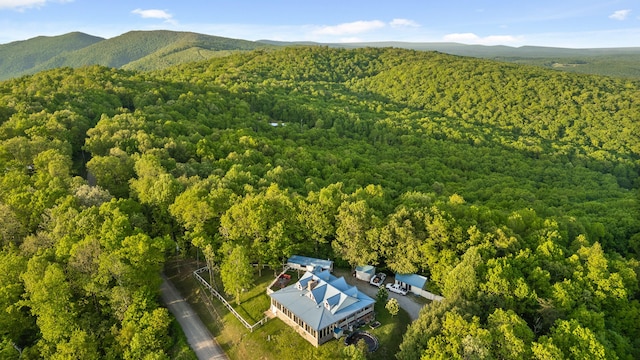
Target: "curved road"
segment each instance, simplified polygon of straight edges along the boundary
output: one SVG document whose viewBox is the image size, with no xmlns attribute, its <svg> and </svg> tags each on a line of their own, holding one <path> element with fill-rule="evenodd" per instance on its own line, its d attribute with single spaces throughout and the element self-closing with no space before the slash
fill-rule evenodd
<svg viewBox="0 0 640 360">
<path fill-rule="evenodd" d="M 197 314 L 180 294 L 170 281 L 169 281 L 164 274 L 162 276 L 163 282 L 161 286 L 161 293 L 163 301 L 170 311 L 175 316 L 187 338 L 188 342 L 200 360 L 214 359 L 216 360 L 229 359 L 198 316 Z"/>
</svg>

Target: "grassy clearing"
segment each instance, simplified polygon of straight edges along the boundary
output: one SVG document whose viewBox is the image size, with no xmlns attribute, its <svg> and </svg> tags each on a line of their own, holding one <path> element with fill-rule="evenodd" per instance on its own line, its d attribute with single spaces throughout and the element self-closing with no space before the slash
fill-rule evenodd
<svg viewBox="0 0 640 360">
<path fill-rule="evenodd" d="M 258 359 L 273 360 L 286 358 L 307 359 L 338 359 L 343 357 L 344 344 L 342 340 L 329 342 L 317 348 L 311 345 L 291 328 L 278 319 L 271 319 L 264 325 L 251 332 L 247 329 L 216 299 L 208 300 L 207 293 L 193 277 L 191 272 L 197 268 L 195 262 L 172 259 L 167 262 L 165 273 L 190 303 L 231 359 Z M 382 325 L 374 330 L 366 325 L 361 329 L 378 336 L 380 347 L 375 353 L 370 354 L 369 359 L 391 359 L 397 351 L 403 335 L 410 320 L 408 315 L 403 309 L 396 317 L 391 317 L 382 304 L 377 304 L 375 310 L 377 314 L 376 318 Z M 241 295 L 241 305 L 233 307 L 250 323 L 254 323 L 264 317 L 264 312 L 269 309 L 270 299 L 266 293 L 266 288 L 274 278 L 274 272 L 266 269 L 260 277 L 256 272 L 255 286 Z M 297 274 L 293 273 L 292 282 L 297 279 Z M 219 288 L 222 284 L 216 279 Z"/>
<path fill-rule="evenodd" d="M 396 316 L 391 316 L 382 303 L 376 303 L 375 307 L 376 315 L 376 320 L 380 322 L 381 326 L 375 329 L 370 329 L 369 325 L 362 328 L 377 337 L 379 341 L 380 345 L 379 349 L 375 352 L 369 355 L 369 359 L 392 359 L 399 350 L 400 343 L 408 325 L 411 321 L 408 314 L 405 310 L 401 309 Z"/>
</svg>

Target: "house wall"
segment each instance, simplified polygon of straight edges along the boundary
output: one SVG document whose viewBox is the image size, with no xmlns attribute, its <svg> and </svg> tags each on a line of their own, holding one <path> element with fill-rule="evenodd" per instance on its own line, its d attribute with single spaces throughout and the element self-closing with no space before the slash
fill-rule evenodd
<svg viewBox="0 0 640 360">
<path fill-rule="evenodd" d="M 305 271 L 307 270 L 306 266 L 300 265 L 301 264 L 292 263 L 288 263 L 285 265 L 293 269 L 300 271 Z"/>
<path fill-rule="evenodd" d="M 414 287 L 404 282 L 400 281 L 396 279 L 395 282 L 396 285 L 398 285 L 406 290 L 408 289 L 409 291 L 413 292 Z"/>
<path fill-rule="evenodd" d="M 348 326 L 372 313 L 373 313 L 374 308 L 373 304 L 371 305 L 366 307 L 355 313 L 338 323 L 337 327 L 340 327 L 344 329 L 348 329 Z"/>
<path fill-rule="evenodd" d="M 373 313 L 374 307 L 374 305 L 372 304 L 360 310 L 356 315 L 356 320 L 358 320 L 364 317 L 369 315 L 369 314 Z"/>
<path fill-rule="evenodd" d="M 318 343 L 319 345 L 324 343 L 334 338 L 333 335 L 333 330 L 336 326 L 336 324 L 331 324 L 330 326 L 320 330 L 319 333 L 320 338 L 319 339 Z"/>
<path fill-rule="evenodd" d="M 285 266 L 288 266 L 293 269 L 301 271 L 311 271 L 313 270 L 315 266 L 311 265 L 303 265 L 299 263 L 295 262 L 290 262 L 288 260 Z M 333 263 L 332 261 L 329 265 L 325 264 L 319 265 L 322 269 L 327 270 L 328 270 L 333 273 Z M 322 259 L 317 259 L 320 260 Z"/>
<path fill-rule="evenodd" d="M 373 305 L 368 306 L 340 322 L 335 323 L 325 328 L 318 331 L 314 330 L 300 319 L 288 309 L 274 299 L 272 297 L 271 302 L 271 310 L 275 315 L 297 331 L 300 335 L 316 347 L 332 339 L 333 339 L 333 331 L 336 327 L 340 327 L 346 329 L 348 325 L 372 313 L 374 308 Z"/>
<path fill-rule="evenodd" d="M 435 301 L 440 301 L 444 299 L 442 296 L 434 294 L 430 292 L 423 289 L 418 288 L 414 286 L 410 286 L 403 282 L 401 282 L 397 281 L 404 287 L 410 287 L 410 292 L 423 297 L 430 300 Z"/>
<path fill-rule="evenodd" d="M 271 310 L 274 314 L 288 325 L 294 329 L 306 340 L 316 347 L 320 345 L 323 342 L 319 342 L 318 336 L 318 332 L 313 329 L 305 323 L 294 314 L 281 304 L 272 298 L 271 301 L 272 305 Z"/>
<path fill-rule="evenodd" d="M 373 276 L 371 273 L 364 272 L 360 271 L 356 271 L 356 278 L 360 280 L 367 281 L 367 282 L 370 281 Z"/>
</svg>

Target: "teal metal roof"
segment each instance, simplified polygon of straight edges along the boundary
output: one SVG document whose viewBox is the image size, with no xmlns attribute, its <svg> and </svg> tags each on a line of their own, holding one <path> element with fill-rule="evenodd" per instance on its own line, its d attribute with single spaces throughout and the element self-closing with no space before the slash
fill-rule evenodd
<svg viewBox="0 0 640 360">
<path fill-rule="evenodd" d="M 334 306 L 338 304 L 340 300 L 340 294 L 336 294 L 330 297 L 325 300 L 327 305 L 331 306 Z"/>
<path fill-rule="evenodd" d="M 375 274 L 375 267 L 371 265 L 364 265 L 362 266 L 357 266 L 355 270 L 358 272 L 362 272 L 370 274 Z"/>
<path fill-rule="evenodd" d="M 295 264 L 303 267 L 310 266 L 316 267 L 320 267 L 325 270 L 332 269 L 333 263 L 332 261 L 307 257 L 305 256 L 293 255 L 288 259 L 287 263 Z"/>
<path fill-rule="evenodd" d="M 372 298 L 361 292 L 354 286 L 349 286 L 343 278 L 337 278 L 326 271 L 316 273 L 306 272 L 298 282 L 273 293 L 269 295 L 292 312 L 315 330 L 320 330 L 344 319 L 375 302 Z M 317 280 L 317 284 L 310 292 L 307 288 L 309 281 Z"/>
<path fill-rule="evenodd" d="M 351 288 L 351 286 L 347 284 L 345 279 L 342 277 L 336 279 L 334 276 L 334 280 L 330 281 L 332 286 L 333 286 L 339 290 L 339 291 L 344 292 Z"/>
<path fill-rule="evenodd" d="M 417 287 L 421 289 L 423 289 L 427 281 L 427 278 L 423 276 L 415 274 L 396 274 L 395 278 L 396 280 L 397 281 L 405 283 L 412 286 L 413 287 Z"/>
</svg>

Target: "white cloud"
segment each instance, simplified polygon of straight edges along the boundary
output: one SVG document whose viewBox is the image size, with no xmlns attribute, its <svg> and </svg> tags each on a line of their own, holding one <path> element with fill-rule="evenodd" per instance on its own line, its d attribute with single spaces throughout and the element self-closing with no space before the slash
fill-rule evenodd
<svg viewBox="0 0 640 360">
<path fill-rule="evenodd" d="M 342 35 L 357 34 L 366 32 L 385 27 L 385 23 L 381 21 L 377 20 L 371 21 L 357 21 L 349 23 L 345 23 L 333 26 L 324 26 L 314 31 L 315 34 L 322 35 Z"/>
<path fill-rule="evenodd" d="M 406 19 L 393 19 L 389 24 L 393 27 L 419 27 L 420 25 L 416 22 L 412 20 Z"/>
<path fill-rule="evenodd" d="M 341 38 L 336 42 L 341 43 L 357 43 L 364 42 L 362 38 L 356 37 L 343 37 L 345 38 Z"/>
<path fill-rule="evenodd" d="M 510 35 L 494 35 L 483 37 L 481 37 L 473 33 L 451 33 L 453 34 L 448 34 L 443 37 L 443 41 L 448 42 L 455 42 L 468 44 L 489 45 L 511 45 L 521 43 L 522 39 L 518 37 Z"/>
<path fill-rule="evenodd" d="M 0 8 L 9 8 L 20 9 L 34 7 L 39 7 L 43 6 L 46 2 L 46 0 L 0 0 Z"/>
<path fill-rule="evenodd" d="M 54 1 L 48 0 L 0 0 L 0 9 L 9 9 L 22 10 L 30 8 L 39 8 L 44 6 L 47 2 L 51 2 L 64 3 L 73 1 L 71 0 L 52 0 Z"/>
<path fill-rule="evenodd" d="M 161 19 L 166 20 L 171 20 L 174 16 L 164 10 L 155 9 L 151 9 L 143 10 L 138 8 L 138 9 L 133 10 L 132 13 L 135 14 L 139 15 L 143 18 Z"/>
<path fill-rule="evenodd" d="M 473 33 L 451 33 L 453 34 L 448 34 L 443 37 L 443 40 L 449 42 L 472 42 L 476 41 L 481 38 L 475 34 Z"/>
<path fill-rule="evenodd" d="M 611 14 L 609 17 L 611 19 L 622 21 L 626 19 L 631 12 L 631 10 L 629 9 L 626 9 L 622 10 L 618 10 Z"/>
</svg>

